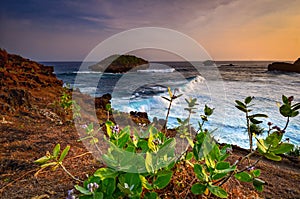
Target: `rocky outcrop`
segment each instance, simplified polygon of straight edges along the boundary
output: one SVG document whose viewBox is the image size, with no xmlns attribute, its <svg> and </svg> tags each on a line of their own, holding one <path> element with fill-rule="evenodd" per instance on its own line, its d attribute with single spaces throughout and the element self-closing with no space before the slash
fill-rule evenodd
<svg viewBox="0 0 300 199">
<path fill-rule="evenodd" d="M 300 58 L 298 58 L 293 64 L 289 63 L 281 62 L 275 62 L 271 64 L 268 65 L 268 71 L 276 71 L 291 72 L 295 72 L 300 73 Z"/>
<path fill-rule="evenodd" d="M 148 66 L 149 62 L 141 58 L 135 57 L 137 56 L 127 55 L 113 55 L 109 57 L 94 65 L 88 67 L 92 70 L 97 71 L 111 73 L 124 73 L 128 71 L 137 69 L 138 68 L 139 70 L 148 68 Z"/>
<path fill-rule="evenodd" d="M 57 79 L 53 71 L 53 67 L 45 66 L 36 62 L 25 59 L 17 55 L 8 54 L 5 50 L 0 49 L 0 120 L 3 115 L 27 116 L 37 119 L 42 117 L 58 124 L 61 124 L 67 121 L 71 121 L 73 118 L 72 110 L 64 110 L 60 104 L 61 97 L 63 93 L 67 93 L 76 99 L 76 102 L 81 108 L 80 112 L 82 121 L 87 121 L 98 122 L 102 124 L 106 122 L 108 118 L 112 121 L 120 122 L 124 121 L 124 126 L 133 123 L 149 124 L 150 122 L 146 113 L 139 113 L 133 114 L 118 112 L 113 115 L 111 109 L 109 115 L 106 109 L 106 105 L 110 103 L 112 97 L 110 94 L 106 94 L 101 97 L 94 98 L 88 95 L 83 94 L 78 90 L 69 90 L 63 87 L 63 82 Z M 93 115 L 96 110 L 97 117 L 98 121 L 94 121 Z"/>
<path fill-rule="evenodd" d="M 20 109 L 29 109 L 35 106 L 39 106 L 43 107 L 49 103 L 50 100 L 54 102 L 61 90 L 63 85 L 62 81 L 58 80 L 53 73 L 54 70 L 53 67 L 48 67 L 40 64 L 36 62 L 25 59 L 17 55 L 8 54 L 5 50 L 0 49 L 0 110 L 2 114 L 7 113 L 14 113 Z"/>
</svg>

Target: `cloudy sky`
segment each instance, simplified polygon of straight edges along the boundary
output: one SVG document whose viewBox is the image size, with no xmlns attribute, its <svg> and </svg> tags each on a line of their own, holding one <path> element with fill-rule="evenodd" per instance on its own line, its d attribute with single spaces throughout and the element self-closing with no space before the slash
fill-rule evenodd
<svg viewBox="0 0 300 199">
<path fill-rule="evenodd" d="M 113 0 L 109 1 L 93 0 L 80 1 L 76 0 L 12 0 L 1 2 L 0 12 L 0 47 L 12 53 L 20 54 L 31 59 L 42 61 L 53 60 L 83 60 L 92 49 L 101 42 L 115 34 L 134 28 L 147 27 L 160 27 L 173 29 L 181 32 L 191 37 L 204 47 L 214 60 L 296 60 L 300 55 L 300 0 L 215 0 L 197 0 L 192 1 L 172 0 L 159 1 L 125 0 Z M 158 57 L 145 57 L 154 60 L 165 59 L 156 55 Z"/>
</svg>

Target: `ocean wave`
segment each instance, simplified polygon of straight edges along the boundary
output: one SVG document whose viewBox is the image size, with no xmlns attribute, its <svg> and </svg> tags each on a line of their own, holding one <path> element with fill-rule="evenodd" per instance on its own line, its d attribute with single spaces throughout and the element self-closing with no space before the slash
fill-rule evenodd
<svg viewBox="0 0 300 199">
<path fill-rule="evenodd" d="M 170 68 L 166 69 L 149 69 L 141 70 L 137 70 L 137 72 L 142 73 L 171 73 L 175 71 L 175 69 L 173 68 Z"/>
</svg>

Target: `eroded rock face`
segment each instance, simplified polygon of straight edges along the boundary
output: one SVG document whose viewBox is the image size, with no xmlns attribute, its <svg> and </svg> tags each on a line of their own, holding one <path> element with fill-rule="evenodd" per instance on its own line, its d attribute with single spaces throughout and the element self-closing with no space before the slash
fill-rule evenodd
<svg viewBox="0 0 300 199">
<path fill-rule="evenodd" d="M 61 92 L 62 87 L 63 83 L 59 80 L 56 77 L 53 73 L 54 70 L 53 67 L 44 66 L 36 62 L 25 59 L 17 55 L 8 54 L 5 50 L 0 49 L 0 109 L 4 115 L 5 112 L 12 113 L 16 111 L 21 108 L 26 109 L 31 108 L 33 104 L 38 105 L 44 106 L 50 102 L 48 101 L 54 101 Z"/>
<path fill-rule="evenodd" d="M 275 62 L 271 64 L 268 65 L 268 70 L 271 71 L 276 71 L 291 72 L 295 72 L 300 73 L 300 58 L 298 58 L 293 64 L 289 63 L 281 62 Z"/>
</svg>

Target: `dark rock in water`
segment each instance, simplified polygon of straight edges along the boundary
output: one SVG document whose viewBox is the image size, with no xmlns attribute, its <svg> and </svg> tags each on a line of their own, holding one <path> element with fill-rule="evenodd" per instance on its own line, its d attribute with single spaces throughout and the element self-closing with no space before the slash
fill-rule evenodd
<svg viewBox="0 0 300 199">
<path fill-rule="evenodd" d="M 281 62 L 275 62 L 271 64 L 268 65 L 268 71 L 276 71 L 291 72 L 295 72 L 300 73 L 300 58 L 297 59 L 299 60 L 296 60 L 293 64 L 289 63 Z"/>
<path fill-rule="evenodd" d="M 204 66 L 212 66 L 216 63 L 212 60 L 207 60 L 203 62 Z"/>
<path fill-rule="evenodd" d="M 111 73 L 123 73 L 127 72 L 131 70 L 136 70 L 147 69 L 149 64 L 149 62 L 141 58 L 135 57 L 137 56 L 127 55 L 113 55 L 109 57 L 94 65 L 88 67 L 92 70 L 97 71 Z"/>
<path fill-rule="evenodd" d="M 106 109 L 106 105 L 111 103 L 110 101 L 112 97 L 111 94 L 104 94 L 103 96 L 95 98 L 95 108 Z"/>
<path fill-rule="evenodd" d="M 294 63 L 294 65 L 296 65 L 300 66 L 300 58 L 298 58 Z"/>
</svg>

